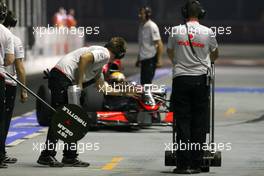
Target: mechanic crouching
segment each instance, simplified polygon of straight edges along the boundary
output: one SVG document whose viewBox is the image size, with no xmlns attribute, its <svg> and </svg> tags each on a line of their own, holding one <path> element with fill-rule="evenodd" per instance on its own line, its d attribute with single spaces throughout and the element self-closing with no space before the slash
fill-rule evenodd
<svg viewBox="0 0 264 176">
<path fill-rule="evenodd" d="M 206 133 L 208 121 L 209 89 L 209 80 L 211 61 L 214 62 L 218 56 L 218 45 L 214 34 L 212 30 L 200 24 L 199 21 L 205 14 L 198 0 L 190 0 L 182 9 L 183 15 L 186 20 L 186 24 L 174 27 L 172 34 L 169 38 L 167 52 L 169 57 L 173 63 L 173 80 L 171 100 L 171 111 L 173 111 L 176 124 L 176 144 L 178 148 L 176 152 L 177 167 L 173 173 L 184 174 L 200 173 L 203 156 L 203 150 L 201 149 L 206 140 Z M 180 146 L 183 144 L 191 148 L 181 150 Z M 190 147 L 193 144 L 200 146 L 196 148 Z M 177 33 L 177 31 L 188 31 L 185 32 Z"/>
<path fill-rule="evenodd" d="M 84 47 L 76 50 L 66 55 L 61 59 L 59 61 L 49 74 L 49 78 L 48 85 L 51 91 L 51 103 L 54 108 L 57 108 L 63 105 L 68 104 L 68 100 L 67 91 L 68 87 L 77 84 L 81 89 L 88 81 L 95 80 L 98 90 L 111 95 L 122 95 L 133 96 L 137 93 L 131 92 L 125 92 L 119 91 L 109 87 L 110 86 L 104 80 L 102 72 L 102 68 L 105 64 L 114 62 L 115 59 L 120 59 L 124 57 L 126 52 L 126 43 L 124 39 L 120 37 L 113 37 L 104 47 L 100 46 L 96 46 Z M 65 166 L 78 167 L 87 167 L 91 164 L 82 161 L 78 159 L 77 149 L 76 151 L 77 142 L 68 144 L 66 142 L 64 149 L 62 162 L 57 161 L 55 157 L 56 153 L 55 148 L 58 140 L 55 135 L 50 126 L 48 132 L 45 149 L 42 151 L 37 163 L 44 165 L 47 165 L 51 167 L 61 167 Z"/>
</svg>

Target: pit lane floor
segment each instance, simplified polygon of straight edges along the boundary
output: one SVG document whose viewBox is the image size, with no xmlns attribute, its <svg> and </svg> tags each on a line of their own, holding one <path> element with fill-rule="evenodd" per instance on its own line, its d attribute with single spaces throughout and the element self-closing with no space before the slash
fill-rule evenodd
<svg viewBox="0 0 264 176">
<path fill-rule="evenodd" d="M 39 155 L 39 150 L 40 144 L 44 142 L 46 133 L 40 135 L 8 149 L 10 154 L 19 158 L 19 162 L 14 165 L 9 165 L 9 169 L 0 169 L 0 176 L 14 176 L 19 175 L 23 176 L 44 175 L 61 175 L 65 176 L 78 175 L 82 176 L 91 175 L 101 176 L 102 175 L 118 175 L 122 176 L 143 175 L 149 175 L 153 176 L 164 175 L 172 175 L 173 167 L 164 167 L 164 152 L 167 144 L 171 142 L 171 127 L 153 127 L 132 132 L 122 132 L 105 130 L 88 133 L 86 137 L 80 142 L 80 159 L 91 162 L 91 166 L 87 168 L 51 168 L 38 165 L 36 161 Z M 222 152 L 223 164 L 222 168 L 211 168 L 211 173 L 203 173 L 199 175 L 213 175 L 220 176 L 224 175 L 241 176 L 263 176 L 264 170 L 263 132 L 264 126 L 263 118 L 264 110 L 263 106 L 264 102 L 264 93 L 262 89 L 264 86 L 264 81 L 263 77 L 264 71 L 262 68 L 246 67 L 217 67 L 216 88 L 216 142 L 226 144 L 231 142 L 231 149 L 229 152 L 226 147 Z M 171 77 L 166 74 L 161 74 L 155 83 L 160 84 L 164 84 L 170 87 L 171 83 Z M 82 152 L 83 144 L 88 146 L 86 151 Z M 58 154 L 58 159 L 61 159 L 61 150 Z M 93 143 L 92 147 L 88 144 Z M 164 70 L 169 73 L 169 70 Z"/>
</svg>

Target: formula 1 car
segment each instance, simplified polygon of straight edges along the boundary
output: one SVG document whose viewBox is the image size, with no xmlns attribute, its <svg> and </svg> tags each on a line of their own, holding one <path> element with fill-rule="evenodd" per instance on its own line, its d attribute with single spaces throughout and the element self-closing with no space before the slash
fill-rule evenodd
<svg viewBox="0 0 264 176">
<path fill-rule="evenodd" d="M 144 90 L 140 96 L 141 97 L 110 96 L 112 95 L 102 95 L 96 91 L 94 87 L 89 87 L 84 90 L 85 96 L 86 97 L 84 102 L 82 106 L 88 112 L 97 112 L 95 113 L 90 113 L 94 116 L 96 116 L 96 125 L 119 126 L 148 126 L 154 123 L 161 123 L 161 112 L 167 113 L 166 90 L 159 89 L 155 89 Z M 143 86 L 139 85 L 129 82 L 123 82 L 122 86 L 125 86 L 136 89 L 144 89 Z M 94 101 L 96 98 L 96 102 Z"/>
<path fill-rule="evenodd" d="M 138 97 L 114 96 L 108 95 L 104 95 L 96 90 L 95 84 L 91 84 L 85 88 L 84 88 L 81 99 L 81 107 L 85 110 L 92 120 L 94 127 L 103 126 L 118 126 L 133 127 L 150 126 L 154 124 L 159 124 L 163 121 L 162 125 L 170 124 L 172 120 L 172 114 L 168 113 L 168 109 L 166 97 L 166 90 L 164 87 L 158 88 L 160 87 L 152 85 L 142 86 L 137 84 L 133 82 L 129 82 L 125 80 L 125 76 L 120 72 L 121 68 L 121 62 L 116 61 L 116 62 L 109 64 L 105 65 L 103 69 L 104 76 L 106 81 L 113 86 L 118 87 L 142 90 L 142 94 Z M 42 103 L 37 100 L 36 103 L 36 112 L 38 121 L 40 125 L 45 126 L 49 125 L 52 113 L 49 109 L 42 105 Z M 50 93 L 48 89 L 43 85 L 38 89 L 38 94 L 41 98 L 50 103 Z M 161 116 L 162 112 L 166 114 L 165 120 L 161 120 Z"/>
</svg>

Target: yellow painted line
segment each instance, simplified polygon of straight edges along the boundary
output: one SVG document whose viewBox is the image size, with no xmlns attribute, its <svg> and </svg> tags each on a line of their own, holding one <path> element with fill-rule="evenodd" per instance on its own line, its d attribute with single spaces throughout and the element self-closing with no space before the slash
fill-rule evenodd
<svg viewBox="0 0 264 176">
<path fill-rule="evenodd" d="M 229 107 L 225 113 L 226 118 L 227 117 L 232 115 L 236 113 L 237 111 L 237 109 L 232 107 L 230 107 L 230 109 Z"/>
<path fill-rule="evenodd" d="M 102 170 L 113 170 L 123 159 L 123 157 L 113 157 L 111 161 L 111 162 L 108 163 L 102 167 Z"/>
</svg>

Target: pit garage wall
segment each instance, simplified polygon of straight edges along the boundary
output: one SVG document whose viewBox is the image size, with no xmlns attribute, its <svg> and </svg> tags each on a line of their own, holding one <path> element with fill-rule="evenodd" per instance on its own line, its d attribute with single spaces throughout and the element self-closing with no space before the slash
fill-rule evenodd
<svg viewBox="0 0 264 176">
<path fill-rule="evenodd" d="M 138 25 L 137 12 L 139 7 L 147 4 L 151 6 L 153 10 L 153 18 L 159 26 L 163 40 L 166 42 L 168 37 L 165 33 L 165 27 L 176 25 L 182 22 L 181 14 L 179 9 L 183 4 L 185 0 L 166 0 L 166 4 L 164 0 L 114 0 L 117 5 L 113 5 L 112 0 L 1 0 L 5 1 L 9 9 L 14 11 L 19 19 L 18 25 L 13 32 L 21 38 L 25 45 L 26 51 L 32 51 L 31 54 L 36 55 L 60 55 L 68 52 L 76 48 L 83 46 L 84 38 L 88 43 L 92 41 L 103 41 L 107 40 L 112 36 L 120 35 L 124 37 L 130 42 L 137 42 L 137 31 Z M 209 0 L 201 0 L 208 11 L 208 15 L 203 23 L 209 26 L 232 26 L 232 35 L 227 36 L 223 35 L 217 37 L 220 43 L 264 43 L 264 33 L 262 32 L 264 28 L 264 0 L 257 3 L 252 3 L 246 0 L 224 0 L 219 3 Z M 76 36 L 64 35 L 58 36 L 52 35 L 48 35 L 40 37 L 33 34 L 33 27 L 47 26 L 51 22 L 53 14 L 63 5 L 65 9 L 74 8 L 76 11 L 76 16 L 79 25 L 84 27 L 91 26 L 100 26 L 100 35 L 87 35 L 83 38 Z"/>
<path fill-rule="evenodd" d="M 62 55 L 67 53 L 77 48 L 82 47 L 84 43 L 84 39 L 77 36 L 65 33 L 58 35 L 46 27 L 48 26 L 47 19 L 47 0 L 3 0 L 7 5 L 8 9 L 14 12 L 18 19 L 18 23 L 16 28 L 12 29 L 11 28 L 12 32 L 20 38 L 24 44 L 24 48 L 26 49 L 26 59 L 36 58 L 36 56 L 49 56 Z M 39 30 L 40 28 L 48 34 L 39 35 Z"/>
<path fill-rule="evenodd" d="M 167 36 L 163 34 L 165 33 L 164 26 L 169 26 L 178 24 L 182 22 L 181 12 L 180 9 L 187 0 L 47 0 L 48 9 L 47 10 L 47 19 L 50 24 L 52 17 L 59 7 L 63 6 L 65 9 L 74 8 L 76 11 L 76 17 L 80 26 L 100 26 L 100 35 L 90 35 L 86 36 L 87 41 L 104 41 L 115 35 L 121 35 L 131 42 L 136 42 L 137 38 L 138 16 L 137 18 L 138 8 L 146 4 L 152 7 L 154 20 L 157 22 L 163 35 L 163 40 L 167 41 Z M 264 43 L 264 34 L 262 31 L 264 28 L 264 1 L 258 0 L 249 1 L 247 0 L 223 0 L 219 1 L 211 0 L 200 0 L 207 11 L 207 16 L 203 23 L 210 26 L 232 26 L 232 36 L 218 36 L 218 40 L 221 42 L 230 43 Z"/>
<path fill-rule="evenodd" d="M 2 0 L 7 3 L 8 8 L 14 12 L 18 18 L 19 19 L 18 24 L 17 26 L 22 27 L 22 26 L 25 27 L 38 26 L 46 24 L 46 5 L 47 0 Z"/>
</svg>

